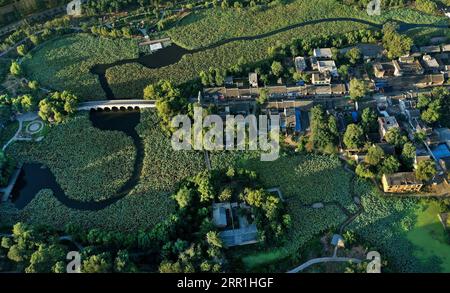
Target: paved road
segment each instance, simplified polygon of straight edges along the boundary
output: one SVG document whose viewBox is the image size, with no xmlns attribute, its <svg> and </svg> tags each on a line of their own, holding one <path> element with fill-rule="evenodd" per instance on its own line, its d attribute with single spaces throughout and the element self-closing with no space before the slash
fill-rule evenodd
<svg viewBox="0 0 450 293">
<path fill-rule="evenodd" d="M 318 258 L 310 260 L 303 264 L 287 272 L 288 273 L 298 273 L 311 266 L 315 264 L 323 263 L 338 262 L 340 262 L 361 263 L 361 259 L 342 257 L 326 257 L 322 258 Z"/>
</svg>

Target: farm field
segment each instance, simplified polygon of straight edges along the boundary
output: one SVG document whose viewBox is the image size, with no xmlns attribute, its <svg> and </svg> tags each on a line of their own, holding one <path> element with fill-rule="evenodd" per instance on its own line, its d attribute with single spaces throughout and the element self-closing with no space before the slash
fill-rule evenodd
<svg viewBox="0 0 450 293">
<path fill-rule="evenodd" d="M 355 18 L 369 21 L 375 23 L 381 24 L 389 20 L 396 20 L 404 22 L 417 23 L 433 23 L 446 21 L 445 18 L 425 14 L 408 8 L 398 9 L 392 9 L 385 11 L 379 16 L 370 16 L 363 10 L 353 9 L 334 0 L 325 0 L 309 1 L 297 0 L 285 5 L 275 5 L 266 9 L 259 8 L 238 10 L 230 8 L 225 10 L 220 8 L 210 9 L 192 14 L 184 19 L 175 27 L 168 31 L 169 36 L 179 45 L 191 49 L 203 47 L 217 42 L 221 40 L 236 37 L 249 36 L 253 36 L 265 33 L 291 25 L 312 20 L 331 18 Z M 347 30 L 354 25 L 349 23 L 344 26 Z"/>
<path fill-rule="evenodd" d="M 430 202 L 432 203 L 422 205 L 421 208 L 416 210 L 417 220 L 413 228 L 407 233 L 407 238 L 417 247 L 415 254 L 420 260 L 425 262 L 430 259 L 437 258 L 441 268 L 441 272 L 450 273 L 450 241 L 448 233 L 444 229 L 437 216 L 440 211 L 440 205 L 436 202 Z"/>
<path fill-rule="evenodd" d="M 169 139 L 164 137 L 159 125 L 154 122 L 155 114 L 151 111 L 143 111 L 141 117 L 141 123 L 137 128 L 143 140 L 145 152 L 140 183 L 125 197 L 104 209 L 97 211 L 86 211 L 70 209 L 59 202 L 52 194 L 52 190 L 42 190 L 25 209 L 15 212 L 16 220 L 37 224 L 43 224 L 62 229 L 67 223 L 73 223 L 87 229 L 94 228 L 100 228 L 113 231 L 137 231 L 141 229 L 148 229 L 157 223 L 165 219 L 173 210 L 173 202 L 170 197 L 171 192 L 179 181 L 200 171 L 205 167 L 203 153 L 187 152 L 181 152 L 173 153 Z M 34 150 L 31 150 L 24 145 L 13 144 L 12 148 L 16 156 L 20 156 L 40 162 L 48 162 L 52 158 L 51 151 L 43 151 L 40 157 L 30 156 L 48 145 L 44 142 Z M 123 136 L 128 143 L 123 147 L 133 149 L 131 139 L 120 133 L 101 131 L 108 140 L 107 144 L 103 139 L 103 144 L 107 146 L 115 136 Z M 81 162 L 88 155 L 82 152 L 74 153 L 63 148 L 71 154 L 66 156 L 77 162 Z M 58 181 L 62 183 L 60 174 L 71 171 L 61 165 L 57 170 L 54 165 L 52 169 Z M 82 190 L 89 191 L 95 188 L 96 179 L 85 178 L 85 185 Z M 97 165 L 98 176 L 104 176 L 110 168 L 106 166 Z M 78 117 L 69 124 L 74 125 L 79 120 L 89 128 L 89 121 L 84 117 Z M 125 158 L 133 165 L 134 160 L 133 156 Z M 84 132 L 84 140 L 89 141 L 87 134 L 92 130 Z M 70 126 L 61 126 L 61 130 L 70 130 Z M 11 210 L 2 210 L 0 213 L 7 213 L 11 214 Z M 122 158 L 118 155 L 113 162 L 117 162 Z M 55 135 L 51 130 L 47 139 Z M 54 142 L 50 148 L 59 146 Z M 98 194 L 90 191 L 87 195 Z M 90 147 L 84 146 L 85 151 Z M 68 137 L 68 132 L 63 134 Z M 103 188 L 112 188 L 103 186 Z"/>
<path fill-rule="evenodd" d="M 70 91 L 84 100 L 96 100 L 105 99 L 105 95 L 101 87 L 97 76 L 90 73 L 90 70 L 93 65 L 101 63 L 111 63 L 123 59 L 136 58 L 138 54 L 138 49 L 135 41 L 126 39 L 111 39 L 102 37 L 98 37 L 87 34 L 75 34 L 61 37 L 55 40 L 51 40 L 45 43 L 25 57 L 23 64 L 24 69 L 28 78 L 32 80 L 36 80 L 44 87 L 60 91 L 65 90 Z"/>
</svg>

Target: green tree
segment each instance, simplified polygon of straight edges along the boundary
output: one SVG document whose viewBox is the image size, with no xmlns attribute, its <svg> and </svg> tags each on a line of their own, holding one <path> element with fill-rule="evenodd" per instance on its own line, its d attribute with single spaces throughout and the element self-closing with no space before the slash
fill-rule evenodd
<svg viewBox="0 0 450 293">
<path fill-rule="evenodd" d="M 37 251 L 33 252 L 30 259 L 30 265 L 24 270 L 28 273 L 49 273 L 53 272 L 53 268 L 58 261 L 64 261 L 66 254 L 64 250 L 61 246 L 53 244 L 48 246 L 49 245 L 40 244 Z"/>
<path fill-rule="evenodd" d="M 383 161 L 380 171 L 381 174 L 392 174 L 398 171 L 400 166 L 400 164 L 397 159 L 393 156 L 389 156 L 384 160 Z"/>
<path fill-rule="evenodd" d="M 11 64 L 10 69 L 10 73 L 15 76 L 21 76 L 22 74 L 22 69 L 18 62 L 14 61 Z"/>
<path fill-rule="evenodd" d="M 366 164 L 362 163 L 360 164 L 358 164 L 355 171 L 358 176 L 362 178 L 368 178 L 366 179 L 374 178 L 375 176 L 375 175 Z"/>
<path fill-rule="evenodd" d="M 227 202 L 231 200 L 232 199 L 232 195 L 233 193 L 231 188 L 227 187 L 225 188 L 224 188 L 219 196 L 219 200 L 222 202 Z"/>
<path fill-rule="evenodd" d="M 365 133 L 370 133 L 375 132 L 378 128 L 377 120 L 378 118 L 377 114 L 372 110 L 369 108 L 365 108 L 362 113 L 361 120 L 361 124 L 363 129 Z"/>
<path fill-rule="evenodd" d="M 383 150 L 380 146 L 376 145 L 372 146 L 368 149 L 368 152 L 365 158 L 365 162 L 370 165 L 374 166 L 378 166 L 385 155 L 384 151 Z"/>
<path fill-rule="evenodd" d="M 264 105 L 269 99 L 268 90 L 266 89 L 261 89 L 258 97 L 256 101 L 257 101 L 258 105 Z"/>
<path fill-rule="evenodd" d="M 17 53 L 21 56 L 25 56 L 27 53 L 27 49 L 25 45 L 19 45 L 17 48 Z"/>
<path fill-rule="evenodd" d="M 436 167 L 434 161 L 430 160 L 426 160 L 418 163 L 415 173 L 417 179 L 425 182 L 431 180 L 437 173 Z"/>
<path fill-rule="evenodd" d="M 435 14 L 438 12 L 438 8 L 436 3 L 434 1 L 428 0 L 415 0 L 415 6 L 417 10 L 424 12 L 428 14 Z"/>
<path fill-rule="evenodd" d="M 356 47 L 353 48 L 346 52 L 346 58 L 348 59 L 351 64 L 355 64 L 359 62 L 362 56 L 360 49 Z"/>
<path fill-rule="evenodd" d="M 408 142 L 404 144 L 401 156 L 401 159 L 405 167 L 409 169 L 412 169 L 415 159 L 416 155 L 416 148 L 412 143 Z"/>
<path fill-rule="evenodd" d="M 352 149 L 357 149 L 363 146 L 364 142 L 364 134 L 363 130 L 359 125 L 353 124 L 349 124 L 344 135 L 343 140 L 347 148 Z"/>
<path fill-rule="evenodd" d="M 402 136 L 399 128 L 396 127 L 394 128 L 389 129 L 385 135 L 385 139 L 388 143 L 393 145 L 397 147 L 399 147 L 401 146 L 409 140 L 406 137 Z"/>
<path fill-rule="evenodd" d="M 223 243 L 219 235 L 216 231 L 211 231 L 207 233 L 206 238 L 208 244 L 213 247 L 217 248 L 221 248 L 223 247 Z"/>
<path fill-rule="evenodd" d="M 174 199 L 175 199 L 180 209 L 182 209 L 188 207 L 191 202 L 193 198 L 193 191 L 189 189 L 186 187 L 182 187 L 182 188 L 178 190 L 178 192 L 174 195 Z"/>
<path fill-rule="evenodd" d="M 284 70 L 282 64 L 280 62 L 276 61 L 274 61 L 271 66 L 271 70 L 274 76 L 280 77 Z"/>
<path fill-rule="evenodd" d="M 413 44 L 413 40 L 406 36 L 399 34 L 397 31 L 398 26 L 394 23 L 386 23 L 383 28 L 383 43 L 385 50 L 386 48 L 388 58 L 393 59 L 398 58 L 405 55 L 409 53 Z"/>
<path fill-rule="evenodd" d="M 111 272 L 112 268 L 112 265 L 110 259 L 110 255 L 107 253 L 100 253 L 102 254 L 94 255 L 90 256 L 83 261 L 82 266 L 82 272 L 85 273 L 106 273 Z"/>
<path fill-rule="evenodd" d="M 352 79 L 350 82 L 350 96 L 352 100 L 356 101 L 362 98 L 366 95 L 368 91 L 367 86 L 364 81 L 356 79 Z"/>
</svg>

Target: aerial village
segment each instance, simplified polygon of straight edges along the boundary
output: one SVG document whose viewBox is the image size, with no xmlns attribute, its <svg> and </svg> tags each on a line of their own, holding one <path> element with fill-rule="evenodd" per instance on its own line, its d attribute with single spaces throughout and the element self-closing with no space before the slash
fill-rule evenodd
<svg viewBox="0 0 450 293">
<path fill-rule="evenodd" d="M 431 96 L 433 89 L 447 87 L 450 69 L 450 44 L 445 44 L 419 47 L 413 46 L 409 54 L 389 61 L 381 44 L 361 44 L 339 50 L 328 48 L 314 48 L 312 56 L 296 56 L 292 59 L 283 60 L 282 66 L 294 69 L 296 73 L 310 77 L 307 83 L 304 79 L 288 85 L 281 77 L 277 80 L 275 85 L 264 85 L 257 72 L 251 72 L 246 76 L 226 76 L 223 87 L 205 87 L 198 101 L 205 106 L 215 105 L 223 117 L 228 114 L 249 114 L 258 110 L 268 115 L 281 115 L 281 131 L 286 134 L 308 134 L 310 130 L 310 109 L 318 104 L 337 119 L 339 131 L 343 136 L 349 125 L 360 122 L 361 116 L 365 109 L 371 109 L 377 116 L 377 129 L 365 134 L 369 145 L 380 147 L 385 156 L 396 156 L 396 146 L 385 136 L 392 132 L 401 133 L 407 139 L 400 142 L 401 146 L 408 142 L 414 144 L 415 154 L 414 162 L 411 170 L 383 175 L 379 186 L 387 193 L 398 195 L 412 193 L 422 195 L 441 196 L 450 194 L 449 176 L 450 168 L 450 129 L 438 126 L 432 127 L 421 118 L 422 112 L 419 106 L 419 96 Z M 350 148 L 340 141 L 340 156 L 352 165 L 365 161 L 369 147 Z M 346 79 L 341 78 L 336 63 L 336 54 L 347 55 L 350 50 L 360 56 L 350 69 Z M 365 97 L 356 101 L 349 98 L 351 84 L 345 81 L 351 79 L 352 75 L 362 79 L 367 88 Z M 421 161 L 432 161 L 437 171 L 429 180 L 421 180 L 416 177 L 414 172 Z M 258 109 L 256 104 L 263 94 L 265 99 Z"/>
</svg>

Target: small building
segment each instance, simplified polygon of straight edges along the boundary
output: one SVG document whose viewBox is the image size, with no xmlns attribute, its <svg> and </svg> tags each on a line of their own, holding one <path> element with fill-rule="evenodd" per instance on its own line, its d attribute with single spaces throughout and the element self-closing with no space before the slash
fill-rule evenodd
<svg viewBox="0 0 450 293">
<path fill-rule="evenodd" d="M 397 60 L 393 60 L 392 62 L 394 69 L 394 76 L 403 76 L 403 72 L 399 62 Z"/>
<path fill-rule="evenodd" d="M 223 228 L 227 226 L 227 222 L 226 209 L 222 206 L 218 205 L 214 205 L 213 208 L 213 221 L 216 226 L 220 228 Z"/>
<path fill-rule="evenodd" d="M 423 183 L 418 180 L 413 172 L 405 172 L 403 173 L 397 173 L 389 175 L 384 174 L 382 177 L 383 190 L 387 193 L 401 193 L 418 192 L 423 188 Z"/>
<path fill-rule="evenodd" d="M 426 69 L 430 72 L 437 73 L 439 70 L 440 66 L 436 58 L 431 57 L 433 56 L 428 55 L 424 55 L 423 58 L 423 62 Z"/>
<path fill-rule="evenodd" d="M 389 117 L 382 117 L 378 118 L 379 128 L 380 135 L 383 140 L 387 132 L 391 129 L 396 128 L 400 128 L 398 123 L 395 117 L 391 116 L 387 116 Z"/>
<path fill-rule="evenodd" d="M 443 85 L 445 81 L 445 77 L 444 74 L 429 74 L 431 75 L 426 75 L 415 83 L 416 86 L 420 88 L 422 88 L 430 86 L 434 86 Z"/>
<path fill-rule="evenodd" d="M 441 46 L 442 52 L 450 52 L 450 44 L 446 44 Z"/>
<path fill-rule="evenodd" d="M 313 53 L 314 57 L 319 58 L 326 59 L 330 59 L 334 56 L 333 55 L 331 48 L 316 48 L 318 49 L 314 49 Z"/>
<path fill-rule="evenodd" d="M 337 234 L 334 234 L 331 241 L 331 245 L 338 248 L 345 248 L 345 245 L 344 240 L 342 236 Z"/>
<path fill-rule="evenodd" d="M 251 87 L 257 88 L 258 86 L 258 74 L 256 73 L 249 73 L 249 83 Z"/>
<path fill-rule="evenodd" d="M 331 83 L 331 74 L 328 72 L 324 72 L 326 73 L 316 73 L 312 74 L 312 84 L 315 85 L 330 85 Z"/>
<path fill-rule="evenodd" d="M 296 71 L 300 73 L 306 70 L 307 68 L 306 60 L 305 57 L 296 57 L 294 60 Z"/>
<path fill-rule="evenodd" d="M 420 52 L 423 53 L 427 54 L 434 53 L 440 53 L 441 51 L 441 50 L 440 46 L 422 46 L 424 47 L 420 47 Z"/>
<path fill-rule="evenodd" d="M 373 65 L 374 73 L 377 78 L 382 78 L 392 76 L 394 75 L 395 69 L 392 63 L 382 63 L 378 62 Z"/>
<path fill-rule="evenodd" d="M 318 61 L 318 63 L 317 67 L 320 73 L 324 73 L 329 72 L 333 77 L 337 77 L 339 76 L 337 67 L 335 61 L 331 60 L 327 60 L 325 61 Z"/>
</svg>

